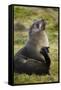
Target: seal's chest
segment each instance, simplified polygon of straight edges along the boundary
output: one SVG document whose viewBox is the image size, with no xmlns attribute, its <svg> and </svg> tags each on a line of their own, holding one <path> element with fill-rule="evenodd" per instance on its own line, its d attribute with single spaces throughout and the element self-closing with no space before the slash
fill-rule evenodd
<svg viewBox="0 0 61 90">
<path fill-rule="evenodd" d="M 38 52 L 41 48 L 45 47 L 49 47 L 49 43 L 48 38 L 46 32 L 42 32 L 42 34 L 41 32 L 37 38 L 38 39 L 37 44 L 37 48 Z"/>
</svg>

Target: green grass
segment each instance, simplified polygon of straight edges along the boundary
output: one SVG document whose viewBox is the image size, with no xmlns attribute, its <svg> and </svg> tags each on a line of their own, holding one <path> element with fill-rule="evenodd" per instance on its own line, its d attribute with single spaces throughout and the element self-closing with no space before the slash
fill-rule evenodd
<svg viewBox="0 0 61 90">
<path fill-rule="evenodd" d="M 28 8 L 16 6 L 14 9 L 14 19 L 15 21 L 19 21 L 20 24 L 20 22 L 24 24 L 26 28 L 31 26 L 32 23 L 34 19 L 38 19 L 43 18 L 47 20 L 48 22 L 46 27 L 46 31 L 48 36 L 50 45 L 50 50 L 49 48 L 50 52 L 51 63 L 50 72 L 52 74 L 48 75 L 38 75 L 34 74 L 30 75 L 23 73 L 25 74 L 22 74 L 14 73 L 14 83 L 17 84 L 21 84 L 36 83 L 42 83 L 53 82 L 57 82 L 58 80 L 58 13 L 57 8 L 55 9 L 51 8 L 53 9 L 49 8 L 32 8 L 34 7 L 30 8 L 30 7 Z M 24 46 L 27 41 L 28 37 L 28 31 L 27 33 L 24 29 L 24 31 L 15 31 L 14 34 L 14 56 L 18 50 Z"/>
</svg>

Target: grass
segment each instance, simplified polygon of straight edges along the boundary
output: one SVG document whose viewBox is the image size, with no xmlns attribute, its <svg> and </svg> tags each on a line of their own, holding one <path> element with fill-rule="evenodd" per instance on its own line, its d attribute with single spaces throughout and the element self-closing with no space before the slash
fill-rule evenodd
<svg viewBox="0 0 61 90">
<path fill-rule="evenodd" d="M 32 23 L 34 19 L 38 19 L 43 18 L 47 20 L 48 22 L 47 26 L 46 27 L 46 31 L 49 39 L 50 47 L 50 54 L 51 62 L 50 73 L 52 74 L 48 75 L 38 75 L 34 74 L 30 75 L 23 73 L 25 74 L 22 74 L 14 73 L 14 83 L 17 84 L 21 84 L 36 83 L 43 83 L 54 82 L 58 82 L 58 12 L 57 8 L 35 8 L 31 7 L 33 8 L 28 7 L 30 8 L 19 6 L 15 6 L 14 9 L 14 21 L 19 21 L 20 24 L 20 22 L 23 23 L 26 28 L 30 27 L 30 26 Z M 14 56 L 18 50 L 24 46 L 27 41 L 28 37 L 28 31 L 27 33 L 24 29 L 24 31 L 14 31 Z"/>
</svg>

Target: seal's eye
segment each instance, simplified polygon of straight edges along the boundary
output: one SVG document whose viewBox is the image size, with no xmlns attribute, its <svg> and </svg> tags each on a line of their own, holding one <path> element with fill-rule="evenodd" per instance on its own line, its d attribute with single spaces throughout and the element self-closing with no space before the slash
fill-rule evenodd
<svg viewBox="0 0 61 90">
<path fill-rule="evenodd" d="M 39 24 L 36 24 L 36 27 L 39 28 Z"/>
</svg>

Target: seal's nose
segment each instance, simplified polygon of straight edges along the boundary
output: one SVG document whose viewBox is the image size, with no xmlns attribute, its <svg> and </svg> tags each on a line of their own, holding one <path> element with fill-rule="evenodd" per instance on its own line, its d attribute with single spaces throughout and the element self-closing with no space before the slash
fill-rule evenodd
<svg viewBox="0 0 61 90">
<path fill-rule="evenodd" d="M 46 20 L 42 19 L 41 21 L 43 24 L 47 24 Z"/>
</svg>

